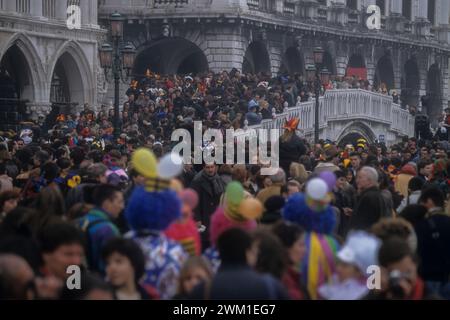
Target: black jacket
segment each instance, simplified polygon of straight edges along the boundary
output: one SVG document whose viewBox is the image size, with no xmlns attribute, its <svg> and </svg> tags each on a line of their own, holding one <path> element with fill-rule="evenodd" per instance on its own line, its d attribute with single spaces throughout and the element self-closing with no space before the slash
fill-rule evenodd
<svg viewBox="0 0 450 320">
<path fill-rule="evenodd" d="M 289 171 L 289 167 L 292 162 L 299 162 L 299 159 L 301 156 L 306 154 L 306 148 L 300 138 L 295 134 L 293 134 L 291 139 L 285 142 L 280 141 L 279 148 L 279 152 L 280 166 L 288 175 Z"/>
<path fill-rule="evenodd" d="M 417 237 L 418 245 L 417 250 L 421 261 L 419 269 L 419 273 L 425 281 L 432 281 L 445 282 L 449 281 L 450 271 L 450 217 L 442 213 L 436 213 L 431 216 L 421 221 L 415 225 L 415 229 Z"/>
<path fill-rule="evenodd" d="M 193 179 L 191 184 L 191 188 L 197 192 L 199 199 L 198 205 L 194 212 L 194 217 L 196 221 L 200 221 L 207 228 L 206 232 L 201 232 L 202 240 L 202 247 L 205 248 L 209 246 L 209 238 L 208 236 L 209 232 L 210 216 L 213 214 L 220 202 L 220 198 L 225 188 L 224 183 L 220 176 L 216 174 L 215 179 L 217 179 L 217 183 L 221 184 L 223 191 L 219 193 L 215 193 L 211 182 L 206 179 L 202 174 L 203 170 L 202 169 Z"/>
<path fill-rule="evenodd" d="M 371 187 L 363 191 L 359 196 L 351 218 L 350 225 L 350 229 L 367 230 L 374 224 L 379 221 L 379 219 L 389 216 L 387 206 L 379 188 L 375 187 Z"/>
<path fill-rule="evenodd" d="M 270 275 L 263 275 L 256 272 L 247 266 L 222 266 L 209 285 L 202 283 L 193 290 L 189 298 L 196 300 L 273 300 L 290 300 L 286 290 L 280 282 Z"/>
</svg>

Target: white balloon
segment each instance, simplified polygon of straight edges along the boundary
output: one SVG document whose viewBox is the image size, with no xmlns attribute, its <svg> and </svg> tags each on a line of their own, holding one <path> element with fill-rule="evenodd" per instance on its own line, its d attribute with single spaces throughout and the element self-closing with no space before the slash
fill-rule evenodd
<svg viewBox="0 0 450 320">
<path fill-rule="evenodd" d="M 179 155 L 179 154 L 174 153 L 170 153 L 166 155 L 160 160 L 160 161 L 157 168 L 159 177 L 163 179 L 171 179 L 177 176 L 182 172 L 183 166 L 183 160 Z"/>
<path fill-rule="evenodd" d="M 308 182 L 306 186 L 306 195 L 311 198 L 315 200 L 323 200 L 326 196 L 328 192 L 328 187 L 326 183 L 326 182 L 321 179 L 317 178 L 315 178 Z"/>
</svg>

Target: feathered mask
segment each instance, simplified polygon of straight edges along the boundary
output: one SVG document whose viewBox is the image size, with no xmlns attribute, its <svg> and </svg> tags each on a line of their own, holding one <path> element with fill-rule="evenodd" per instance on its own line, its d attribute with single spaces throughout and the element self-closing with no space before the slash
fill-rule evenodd
<svg viewBox="0 0 450 320">
<path fill-rule="evenodd" d="M 288 121 L 287 120 L 285 124 L 282 128 L 290 131 L 296 131 L 299 124 L 300 120 L 299 118 L 293 118 Z"/>
</svg>

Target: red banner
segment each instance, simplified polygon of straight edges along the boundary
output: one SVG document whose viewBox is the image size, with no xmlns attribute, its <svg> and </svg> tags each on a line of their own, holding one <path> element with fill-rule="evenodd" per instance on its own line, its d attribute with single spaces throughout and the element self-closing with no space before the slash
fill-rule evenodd
<svg viewBox="0 0 450 320">
<path fill-rule="evenodd" d="M 367 80 L 367 69 L 365 68 L 356 68 L 348 67 L 347 70 L 346 76 L 349 77 L 351 77 L 355 76 L 358 78 L 363 80 Z"/>
</svg>

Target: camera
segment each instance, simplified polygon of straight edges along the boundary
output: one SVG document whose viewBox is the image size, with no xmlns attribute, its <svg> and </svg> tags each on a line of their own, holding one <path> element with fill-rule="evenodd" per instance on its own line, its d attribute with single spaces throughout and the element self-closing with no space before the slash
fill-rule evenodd
<svg viewBox="0 0 450 320">
<path fill-rule="evenodd" d="M 398 270 L 393 270 L 389 275 L 389 291 L 394 299 L 404 299 L 405 297 L 405 293 L 403 288 L 400 284 L 402 280 L 406 280 L 409 281 L 409 276 L 403 273 Z"/>
</svg>

